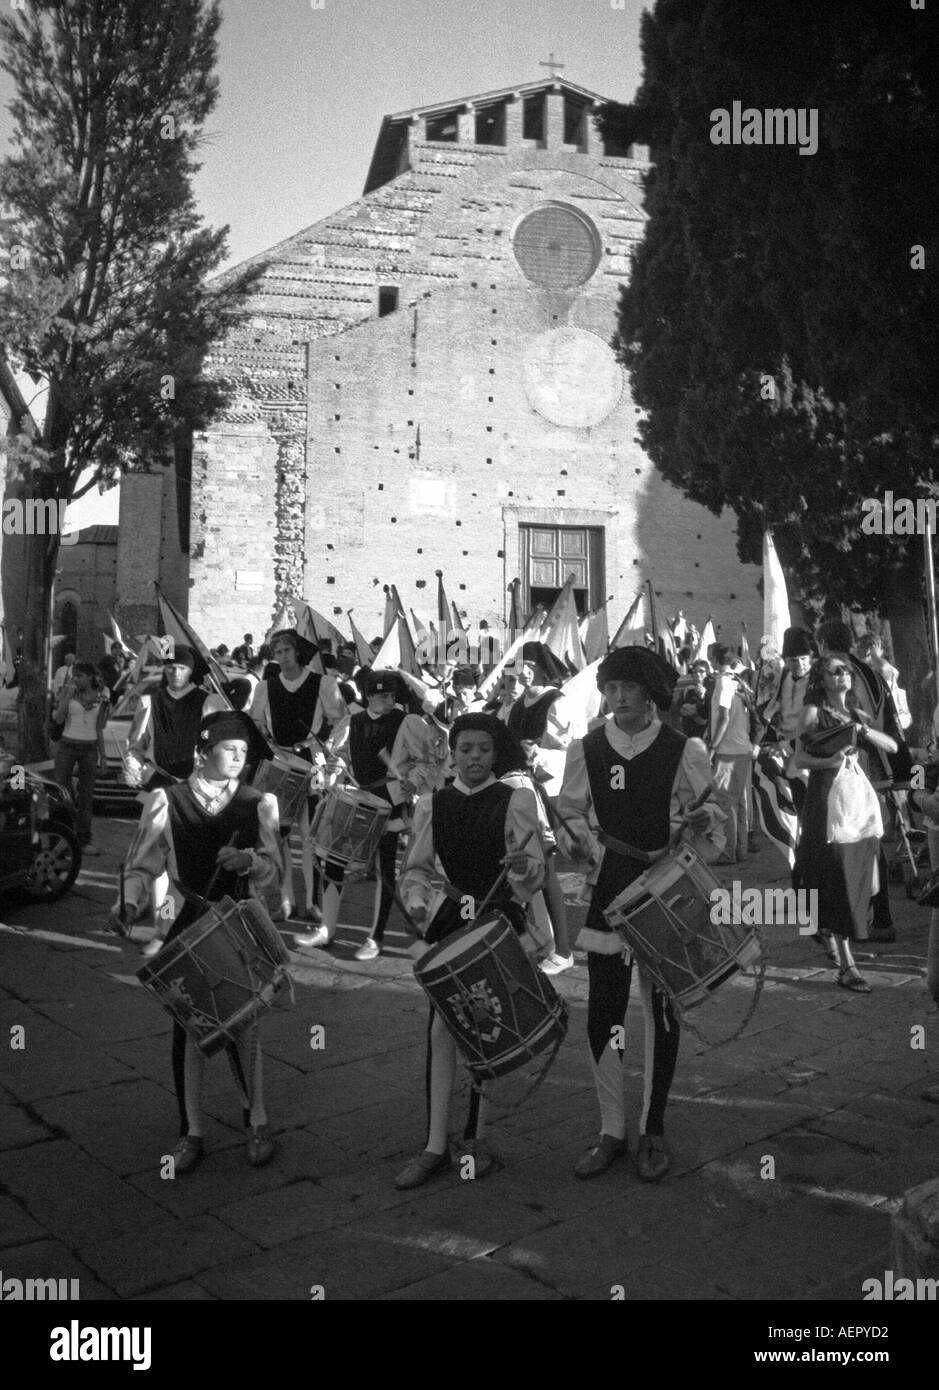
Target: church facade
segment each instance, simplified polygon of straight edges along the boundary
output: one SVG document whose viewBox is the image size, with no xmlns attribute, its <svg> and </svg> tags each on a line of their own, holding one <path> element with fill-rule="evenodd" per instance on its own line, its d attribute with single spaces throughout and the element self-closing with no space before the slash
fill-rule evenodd
<svg viewBox="0 0 939 1390">
<path fill-rule="evenodd" d="M 507 618 L 509 585 L 519 578 L 521 610 L 550 601 L 571 573 L 578 605 L 585 612 L 612 596 L 608 615 L 615 626 L 645 579 L 668 614 L 680 608 L 701 625 L 709 614 L 734 643 L 742 620 L 757 639 L 761 629 L 760 571 L 737 561 L 733 516 L 715 517 L 663 481 L 636 441 L 637 416 L 627 377 L 611 350 L 618 298 L 644 225 L 642 182 L 648 152 L 604 147 L 590 116 L 603 97 L 554 76 L 537 83 L 389 115 L 383 122 L 361 199 L 256 258 L 265 268 L 247 297 L 241 323 L 213 353 L 209 367 L 237 384 L 227 413 L 194 441 L 182 494 L 191 496 L 188 535 L 189 618 L 211 643 L 266 629 L 285 598 L 301 595 L 343 627 L 348 608 L 368 637 L 380 631 L 386 583 L 422 617 L 435 617 L 435 570 L 470 623 Z M 122 603 L 141 603 L 126 555 Z"/>
</svg>

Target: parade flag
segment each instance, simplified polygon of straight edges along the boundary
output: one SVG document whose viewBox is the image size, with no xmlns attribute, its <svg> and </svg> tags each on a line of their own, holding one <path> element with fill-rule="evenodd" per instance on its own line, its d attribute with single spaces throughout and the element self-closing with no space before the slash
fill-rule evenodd
<svg viewBox="0 0 939 1390">
<path fill-rule="evenodd" d="M 508 630 L 511 641 L 517 633 L 523 626 L 519 596 L 521 585 L 520 578 L 515 578 L 508 587 L 511 595 L 509 613 Z"/>
<path fill-rule="evenodd" d="M 746 634 L 746 624 L 741 622 L 740 658 L 742 665 L 747 669 L 753 669 L 753 663 Z"/>
<path fill-rule="evenodd" d="M 596 679 L 598 667 L 606 652 L 605 647 L 602 655 L 596 658 L 564 683 L 561 689 L 568 702 L 573 738 L 583 738 L 588 730 L 589 722 L 599 714 L 602 698 Z"/>
<path fill-rule="evenodd" d="M 688 626 L 682 610 L 679 610 L 674 620 L 672 621 L 671 628 L 676 645 L 680 649 L 685 643 L 688 636 Z"/>
<path fill-rule="evenodd" d="M 586 663 L 591 664 L 606 653 L 610 643 L 607 614 L 608 599 L 603 605 L 584 619 L 581 637 Z"/>
<path fill-rule="evenodd" d="M 439 633 L 442 643 L 442 648 L 445 652 L 447 646 L 452 623 L 451 607 L 446 595 L 443 582 L 443 571 L 438 569 L 435 573 L 438 580 L 437 593 L 437 602 Z"/>
<path fill-rule="evenodd" d="M 764 609 L 761 654 L 768 655 L 768 647 L 772 646 L 777 654 L 781 654 L 784 631 L 791 625 L 786 581 L 770 530 L 765 530 L 763 541 L 763 563 Z"/>
<path fill-rule="evenodd" d="M 135 654 L 132 648 L 127 644 L 113 615 L 109 613 L 109 620 L 113 635 L 111 640 L 119 642 L 125 655 L 134 656 Z"/>
<path fill-rule="evenodd" d="M 461 635 L 465 635 L 467 630 L 463 622 L 455 602 L 451 600 L 452 624 L 452 630 Z"/>
<path fill-rule="evenodd" d="M 223 691 L 228 678 L 218 661 L 210 653 L 206 645 L 194 630 L 164 595 L 158 582 L 154 581 L 162 626 L 166 635 L 173 637 L 174 641 L 192 647 L 202 658 L 208 667 L 210 676 L 228 707 L 233 707 Z"/>
<path fill-rule="evenodd" d="M 643 607 L 644 588 L 640 588 L 634 601 L 609 644 L 609 651 L 620 647 L 634 645 L 645 646 L 645 625 Z"/>
<path fill-rule="evenodd" d="M 345 644 L 345 638 L 337 627 L 328 619 L 303 600 L 306 620 L 312 633 L 312 639 L 319 645 L 326 643 L 333 647 L 334 654 L 338 655 L 341 646 Z"/>
<path fill-rule="evenodd" d="M 545 609 L 539 604 L 524 629 L 520 631 L 506 649 L 501 658 L 477 688 L 477 696 L 484 701 L 494 692 L 506 668 L 514 661 L 525 642 L 539 640 L 539 636 L 545 616 Z"/>
<path fill-rule="evenodd" d="M 391 630 L 385 638 L 372 663 L 372 670 L 400 669 L 420 678 L 421 672 L 417 662 L 414 644 L 406 622 L 403 618 L 397 618 Z"/>
<path fill-rule="evenodd" d="M 717 639 L 711 616 L 709 615 L 702 631 L 694 653 L 693 660 L 709 660 L 708 652 L 710 647 L 716 644 Z"/>
<path fill-rule="evenodd" d="M 430 633 L 427 627 L 418 617 L 411 606 L 410 611 L 415 634 L 419 642 L 424 642 L 430 637 Z"/>
<path fill-rule="evenodd" d="M 385 596 L 385 605 L 383 625 L 383 637 L 387 637 L 391 632 L 400 613 L 400 605 L 393 586 L 383 585 Z"/>
<path fill-rule="evenodd" d="M 296 629 L 296 619 L 295 604 L 292 599 L 283 604 L 277 613 L 272 626 L 266 635 L 265 641 L 269 642 L 271 637 L 274 633 L 288 629 Z"/>
<path fill-rule="evenodd" d="M 579 632 L 577 609 L 573 594 L 574 575 L 570 575 L 563 586 L 545 620 L 541 631 L 540 640 L 568 669 L 581 670 L 587 665 Z"/>
<path fill-rule="evenodd" d="M 764 832 L 782 854 L 792 869 L 795 861 L 795 852 L 798 836 L 798 821 L 790 783 L 783 773 L 789 756 L 788 750 L 778 745 L 762 748 L 754 765 L 753 780 L 754 794 L 760 821 Z"/>
<path fill-rule="evenodd" d="M 353 610 L 347 610 L 347 615 L 349 619 L 352 637 L 359 666 L 367 668 L 371 665 L 373 653 L 368 643 L 352 618 Z"/>
</svg>

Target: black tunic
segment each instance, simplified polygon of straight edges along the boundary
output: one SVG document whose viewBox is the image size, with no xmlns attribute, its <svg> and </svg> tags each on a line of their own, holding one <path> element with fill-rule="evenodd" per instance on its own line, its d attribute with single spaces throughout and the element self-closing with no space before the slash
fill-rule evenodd
<svg viewBox="0 0 939 1390">
<path fill-rule="evenodd" d="M 512 706 L 508 718 L 508 727 L 520 741 L 529 741 L 539 743 L 545 734 L 550 710 L 555 701 L 561 696 L 561 692 L 555 688 L 546 692 L 532 706 L 525 706 L 524 697 L 519 698 Z"/>
<path fill-rule="evenodd" d="M 611 745 L 602 725 L 590 732 L 582 742 L 593 805 L 600 828 L 611 836 L 644 851 L 660 850 L 669 840 L 671 794 L 686 742 L 685 737 L 664 723 L 653 743 L 630 761 L 622 758 Z M 607 848 L 603 858 L 597 882 L 594 886 L 586 923 L 587 928 L 605 932 L 612 931 L 601 911 L 648 867 Z M 615 771 L 618 787 L 611 787 Z"/>
<path fill-rule="evenodd" d="M 187 777 L 193 770 L 194 753 L 198 739 L 204 705 L 208 697 L 207 691 L 195 688 L 179 699 L 175 699 L 161 686 L 152 698 L 153 736 L 154 761 L 160 767 L 177 777 Z"/>
<path fill-rule="evenodd" d="M 405 717 L 403 710 L 394 709 L 376 719 L 364 711 L 354 714 L 350 720 L 349 737 L 349 751 L 353 775 L 360 786 L 369 788 L 372 793 L 381 796 L 390 801 L 390 796 L 383 781 L 388 775 L 388 765 L 381 756 L 381 752 L 391 753 L 399 728 Z"/>
<path fill-rule="evenodd" d="M 231 871 L 221 871 L 207 893 L 217 867 L 217 856 L 220 849 L 231 842 L 236 833 L 234 848 L 255 848 L 258 842 L 261 793 L 240 783 L 229 804 L 218 815 L 210 815 L 197 801 L 187 781 L 166 789 L 170 824 L 180 883 L 186 888 L 215 902 L 227 895 L 236 900 L 248 896 L 246 877 Z M 203 913 L 200 906 L 186 901 L 166 938 L 171 939 Z"/>
<path fill-rule="evenodd" d="M 506 853 L 505 820 L 513 789 L 498 781 L 469 797 L 450 785 L 433 793 L 432 820 L 434 849 L 449 882 L 461 895 L 471 896 L 477 909 L 484 902 L 503 869 L 501 862 Z M 471 924 L 472 920 L 461 916 L 461 904 L 448 899 L 438 911 L 426 938 L 429 943 L 434 943 Z M 525 929 L 525 910 L 514 898 L 509 885 L 505 880 L 491 900 L 490 907 L 505 914 L 519 934 Z"/>
<path fill-rule="evenodd" d="M 309 737 L 316 709 L 322 677 L 315 672 L 308 672 L 306 680 L 294 691 L 286 689 L 281 679 L 275 678 L 268 681 L 268 694 L 271 729 L 275 742 L 284 747 L 291 747 L 304 741 Z M 324 719 L 319 728 L 313 731 L 318 739 L 328 737 L 329 723 Z"/>
</svg>

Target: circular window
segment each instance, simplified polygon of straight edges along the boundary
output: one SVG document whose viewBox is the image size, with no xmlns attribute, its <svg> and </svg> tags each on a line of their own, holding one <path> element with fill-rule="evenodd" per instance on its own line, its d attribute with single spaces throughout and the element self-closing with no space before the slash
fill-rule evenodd
<svg viewBox="0 0 939 1390">
<path fill-rule="evenodd" d="M 528 214 L 518 226 L 514 239 L 514 252 L 520 268 L 528 280 L 546 289 L 565 289 L 584 283 L 594 273 L 600 260 L 601 248 L 598 234 L 590 221 L 574 209 L 557 205 L 545 205 Z"/>
</svg>

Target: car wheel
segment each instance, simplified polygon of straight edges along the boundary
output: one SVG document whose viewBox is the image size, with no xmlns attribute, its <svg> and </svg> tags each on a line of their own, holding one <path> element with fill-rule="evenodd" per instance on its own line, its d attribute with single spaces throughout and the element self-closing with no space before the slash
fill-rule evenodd
<svg viewBox="0 0 939 1390">
<path fill-rule="evenodd" d="M 24 885 L 24 890 L 31 900 L 49 902 L 61 897 L 73 884 L 81 867 L 81 848 L 74 833 L 69 827 L 57 822 L 48 822 L 41 830 L 38 844 L 35 849 L 32 865 Z"/>
</svg>

